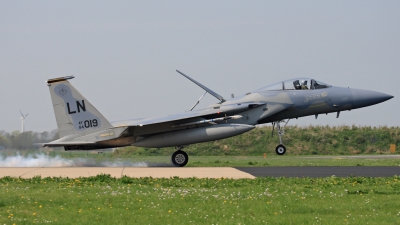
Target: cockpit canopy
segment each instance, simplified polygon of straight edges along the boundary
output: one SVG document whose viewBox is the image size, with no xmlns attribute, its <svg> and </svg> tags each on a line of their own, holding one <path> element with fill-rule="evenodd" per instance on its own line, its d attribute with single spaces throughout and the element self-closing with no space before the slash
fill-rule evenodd
<svg viewBox="0 0 400 225">
<path fill-rule="evenodd" d="M 295 78 L 297 79 L 293 79 L 280 82 L 258 89 L 257 91 L 264 91 L 285 90 L 302 90 L 317 89 L 321 89 L 331 87 L 331 85 L 325 84 L 325 83 L 308 78 Z"/>
</svg>

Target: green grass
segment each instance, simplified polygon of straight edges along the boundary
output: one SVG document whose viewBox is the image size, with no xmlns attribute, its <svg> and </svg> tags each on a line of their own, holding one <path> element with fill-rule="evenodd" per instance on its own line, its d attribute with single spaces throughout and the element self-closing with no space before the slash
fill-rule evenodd
<svg viewBox="0 0 400 225">
<path fill-rule="evenodd" d="M 166 179 L 144 178 L 139 179 L 126 177 L 115 179 L 106 174 L 95 177 L 74 179 L 60 178 L 40 178 L 24 179 L 5 177 L 0 179 L 0 224 L 7 224 L 137 224 L 327 224 L 398 224 L 400 220 L 400 177 L 382 178 L 368 178 L 358 177 L 340 178 L 336 177 L 322 178 L 265 178 L 233 180 L 229 179 L 184 179 L 176 178 Z"/>
<path fill-rule="evenodd" d="M 306 127 L 292 126 L 286 126 L 283 142 L 286 146 L 288 155 L 346 155 L 369 154 L 384 154 L 389 152 L 390 144 L 400 145 L 400 127 L 386 127 L 356 126 L 310 126 Z M 265 154 L 269 155 L 274 154 L 275 148 L 280 141 L 276 133 L 272 137 L 272 126 L 268 125 L 254 129 L 249 132 L 233 137 L 221 140 L 191 145 L 184 149 L 191 155 L 200 156 L 240 156 L 238 155 L 253 156 Z M 56 131 L 39 133 L 30 131 L 21 134 L 17 131 L 9 133 L 0 130 L 0 145 L 7 149 L 29 150 L 34 143 L 41 143 L 48 142 L 48 138 L 52 137 L 56 138 Z M 174 148 L 144 148 L 129 146 L 131 147 L 120 148 L 112 154 L 117 158 L 135 156 L 133 155 L 150 156 L 170 155 L 175 151 Z"/>
<path fill-rule="evenodd" d="M 337 156 L 330 158 L 323 158 L 312 156 L 275 156 L 267 156 L 266 158 L 253 156 L 233 156 L 235 157 L 224 156 L 220 157 L 216 156 L 195 156 L 190 158 L 190 160 L 187 166 L 194 167 L 201 167 L 205 166 L 210 167 L 224 167 L 231 166 L 237 167 L 244 166 L 248 167 L 267 166 L 400 166 L 400 158 L 356 158 Z"/>
<path fill-rule="evenodd" d="M 326 156 L 322 157 L 313 155 L 309 156 L 280 156 L 273 154 L 274 155 L 259 156 L 193 156 L 189 155 L 189 163 L 185 166 L 190 167 L 238 167 L 245 166 L 249 167 L 266 166 L 400 166 L 400 158 L 376 158 L 380 156 L 372 155 L 357 155 L 372 158 L 360 158 L 349 156 L 344 156 L 340 155 L 336 156 Z M 148 162 L 150 165 L 160 163 L 171 164 L 170 156 L 131 156 L 131 158 L 115 158 L 109 153 L 87 155 L 83 152 L 75 152 L 70 155 L 64 155 L 62 156 L 71 159 L 78 157 L 86 158 L 85 157 L 96 159 L 97 162 L 106 161 L 118 161 L 141 162 Z"/>
<path fill-rule="evenodd" d="M 307 126 L 309 127 L 287 126 L 283 138 L 283 142 L 287 148 L 287 155 L 346 155 L 369 154 L 386 154 L 390 152 L 390 144 L 400 145 L 400 127 L 368 127 L 346 126 L 333 127 L 327 126 Z M 189 155 L 198 156 L 254 156 L 266 154 L 269 155 L 275 154 L 275 147 L 279 144 L 279 139 L 276 133 L 272 136 L 272 126 L 265 126 L 263 127 L 254 129 L 246 133 L 229 138 L 215 141 L 190 145 L 184 149 Z M 142 156 L 170 155 L 175 151 L 174 148 L 145 148 L 129 146 L 131 147 L 120 148 L 113 153 L 114 157 L 129 157 L 137 155 Z"/>
<path fill-rule="evenodd" d="M 288 155 L 280 156 L 274 154 L 268 155 L 264 158 L 263 155 L 255 156 L 195 156 L 189 155 L 189 163 L 185 166 L 190 167 L 241 167 L 278 166 L 400 166 L 400 158 L 395 155 L 391 158 L 387 155 L 368 155 L 346 156 L 341 155 L 331 156 L 299 155 L 300 156 Z M 112 152 L 106 152 L 99 154 L 94 154 L 82 151 L 73 151 L 69 152 L 61 151 L 53 151 L 48 154 L 43 152 L 38 154 L 46 155 L 50 158 L 61 157 L 59 160 L 72 161 L 76 160 L 80 162 L 91 162 L 95 164 L 90 166 L 100 165 L 103 162 L 109 162 L 109 164 L 115 162 L 127 162 L 126 166 L 142 165 L 146 163 L 150 166 L 166 166 L 171 165 L 171 155 L 159 156 L 154 156 L 132 155 L 128 157 L 115 158 Z M 17 153 L 25 158 L 32 157 L 39 157 L 37 152 L 21 152 Z M 0 158 L 16 156 L 16 151 L 11 154 L 3 154 Z"/>
</svg>

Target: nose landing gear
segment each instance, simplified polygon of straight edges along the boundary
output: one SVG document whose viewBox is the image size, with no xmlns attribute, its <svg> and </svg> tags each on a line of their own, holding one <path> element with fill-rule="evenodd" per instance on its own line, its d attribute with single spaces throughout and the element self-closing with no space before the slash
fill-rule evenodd
<svg viewBox="0 0 400 225">
<path fill-rule="evenodd" d="M 286 147 L 283 145 L 281 144 L 277 146 L 275 150 L 278 155 L 284 155 L 286 152 Z"/>
<path fill-rule="evenodd" d="M 275 150 L 278 155 L 284 155 L 286 152 L 286 148 L 283 144 L 282 139 L 283 134 L 284 136 L 284 128 L 290 120 L 289 118 L 287 121 L 283 120 L 274 122 L 272 123 L 273 125 L 272 136 L 274 133 L 275 124 L 277 126 L 278 132 L 277 131 L 279 138 L 280 144 L 277 146 Z M 285 125 L 283 127 L 279 124 L 283 122 L 284 123 L 285 121 Z"/>
</svg>

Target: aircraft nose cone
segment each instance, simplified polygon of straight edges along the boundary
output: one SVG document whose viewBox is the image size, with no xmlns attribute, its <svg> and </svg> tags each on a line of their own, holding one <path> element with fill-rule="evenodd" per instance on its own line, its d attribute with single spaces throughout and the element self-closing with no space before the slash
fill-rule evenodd
<svg viewBox="0 0 400 225">
<path fill-rule="evenodd" d="M 355 108 L 359 108 L 368 106 L 380 103 L 388 100 L 394 97 L 394 96 L 379 92 L 371 91 L 368 90 L 352 89 L 353 101 L 353 109 Z"/>
</svg>

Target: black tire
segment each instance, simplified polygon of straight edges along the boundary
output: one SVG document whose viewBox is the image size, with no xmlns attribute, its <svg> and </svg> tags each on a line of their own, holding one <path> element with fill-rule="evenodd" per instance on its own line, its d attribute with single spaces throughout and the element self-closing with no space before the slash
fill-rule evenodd
<svg viewBox="0 0 400 225">
<path fill-rule="evenodd" d="M 276 148 L 276 153 L 279 155 L 284 155 L 286 152 L 286 147 L 285 146 L 280 144 L 280 146 L 279 144 Z"/>
<path fill-rule="evenodd" d="M 189 159 L 189 158 L 186 152 L 179 150 L 175 152 L 174 152 L 171 158 L 173 164 L 178 167 L 183 167 L 188 163 Z"/>
</svg>

